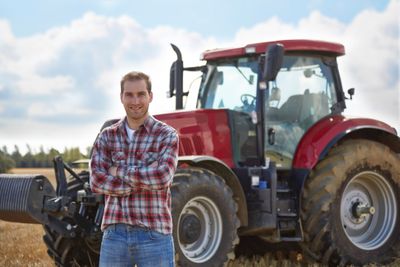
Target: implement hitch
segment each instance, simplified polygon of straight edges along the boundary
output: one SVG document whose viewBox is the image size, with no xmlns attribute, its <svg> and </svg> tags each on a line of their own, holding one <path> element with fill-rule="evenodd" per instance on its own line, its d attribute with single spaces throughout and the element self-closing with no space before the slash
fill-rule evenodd
<svg viewBox="0 0 400 267">
<path fill-rule="evenodd" d="M 64 163 L 61 157 L 57 156 L 53 161 L 57 185 L 55 190 L 47 178 L 42 175 L 26 175 L 0 174 L 0 219 L 13 222 L 30 223 L 36 223 L 48 225 L 62 236 L 67 237 L 74 237 L 83 232 L 90 235 L 91 233 L 99 231 L 104 208 L 104 200 L 102 195 L 92 193 L 89 186 L 89 172 L 83 172 L 78 175 L 68 164 Z M 87 208 L 97 206 L 94 223 L 86 219 L 88 210 Z M 70 174 L 68 180 L 65 171 Z"/>
</svg>

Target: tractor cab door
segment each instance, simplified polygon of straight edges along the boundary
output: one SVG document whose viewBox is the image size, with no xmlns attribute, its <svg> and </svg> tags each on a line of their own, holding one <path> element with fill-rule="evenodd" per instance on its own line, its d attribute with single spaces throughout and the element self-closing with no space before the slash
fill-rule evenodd
<svg viewBox="0 0 400 267">
<path fill-rule="evenodd" d="M 307 130 L 309 128 L 319 120 L 329 114 L 337 102 L 337 96 L 333 76 L 332 68 L 328 62 L 332 62 L 333 58 L 329 59 L 312 55 L 308 56 L 302 55 L 286 55 L 283 59 L 283 64 L 275 80 L 269 83 L 268 90 L 266 90 L 265 113 L 265 155 L 277 163 L 277 167 L 283 169 L 290 169 L 293 157 L 297 146 L 300 140 Z"/>
<path fill-rule="evenodd" d="M 232 148 L 234 161 L 237 166 L 245 166 L 254 164 L 259 161 L 257 158 L 257 148 L 256 127 L 253 119 L 256 109 L 259 63 L 257 55 L 253 57 L 242 57 L 225 59 L 207 62 L 207 70 L 203 77 L 199 92 L 197 108 L 216 109 L 226 109 L 228 114 L 229 123 L 229 127 L 231 131 Z"/>
</svg>

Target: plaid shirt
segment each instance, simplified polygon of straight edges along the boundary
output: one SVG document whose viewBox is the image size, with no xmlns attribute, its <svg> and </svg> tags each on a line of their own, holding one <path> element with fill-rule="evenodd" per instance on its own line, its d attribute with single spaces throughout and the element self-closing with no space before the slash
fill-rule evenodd
<svg viewBox="0 0 400 267">
<path fill-rule="evenodd" d="M 90 166 L 91 170 L 90 186 L 93 192 L 105 195 L 105 209 L 102 224 L 102 229 L 111 224 L 121 223 L 146 227 L 164 234 L 172 233 L 171 199 L 170 188 L 177 165 L 178 149 L 178 134 L 173 128 L 157 120 L 153 116 L 148 116 L 144 123 L 134 132 L 132 141 L 129 140 L 125 127 L 126 118 L 106 128 L 101 132 L 94 145 Z M 111 166 L 117 167 L 116 176 L 109 175 L 108 171 Z"/>
</svg>

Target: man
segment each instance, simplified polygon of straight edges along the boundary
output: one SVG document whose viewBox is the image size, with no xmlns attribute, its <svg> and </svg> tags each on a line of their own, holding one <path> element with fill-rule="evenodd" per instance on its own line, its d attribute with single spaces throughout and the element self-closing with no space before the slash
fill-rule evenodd
<svg viewBox="0 0 400 267">
<path fill-rule="evenodd" d="M 171 127 L 149 115 L 148 109 L 153 97 L 150 78 L 146 74 L 139 72 L 131 72 L 122 77 L 120 98 L 126 112 L 126 116 L 118 122 L 106 128 L 101 132 L 94 145 L 91 161 L 91 175 L 90 184 L 93 192 L 105 194 L 105 209 L 102 223 L 103 237 L 100 254 L 100 266 L 134 266 L 135 264 L 139 267 L 174 266 L 174 248 L 172 236 L 172 224 L 170 187 L 177 164 L 178 146 L 178 136 L 176 131 Z"/>
</svg>

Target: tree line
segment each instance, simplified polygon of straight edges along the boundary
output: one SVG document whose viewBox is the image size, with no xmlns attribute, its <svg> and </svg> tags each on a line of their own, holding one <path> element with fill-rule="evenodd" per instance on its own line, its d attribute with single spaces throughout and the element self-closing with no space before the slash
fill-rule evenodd
<svg viewBox="0 0 400 267">
<path fill-rule="evenodd" d="M 30 146 L 27 144 L 27 152 L 22 155 L 18 146 L 14 146 L 14 151 L 10 153 L 4 145 L 0 150 L 0 173 L 4 173 L 8 171 L 13 168 L 46 168 L 53 167 L 53 158 L 59 155 L 63 158 L 64 162 L 71 163 L 74 161 L 84 158 L 88 158 L 90 151 L 90 146 L 85 153 L 81 153 L 80 149 L 77 147 L 69 148 L 65 148 L 61 154 L 57 149 L 52 148 L 45 152 L 42 146 L 40 148 L 38 152 L 33 152 Z"/>
</svg>

